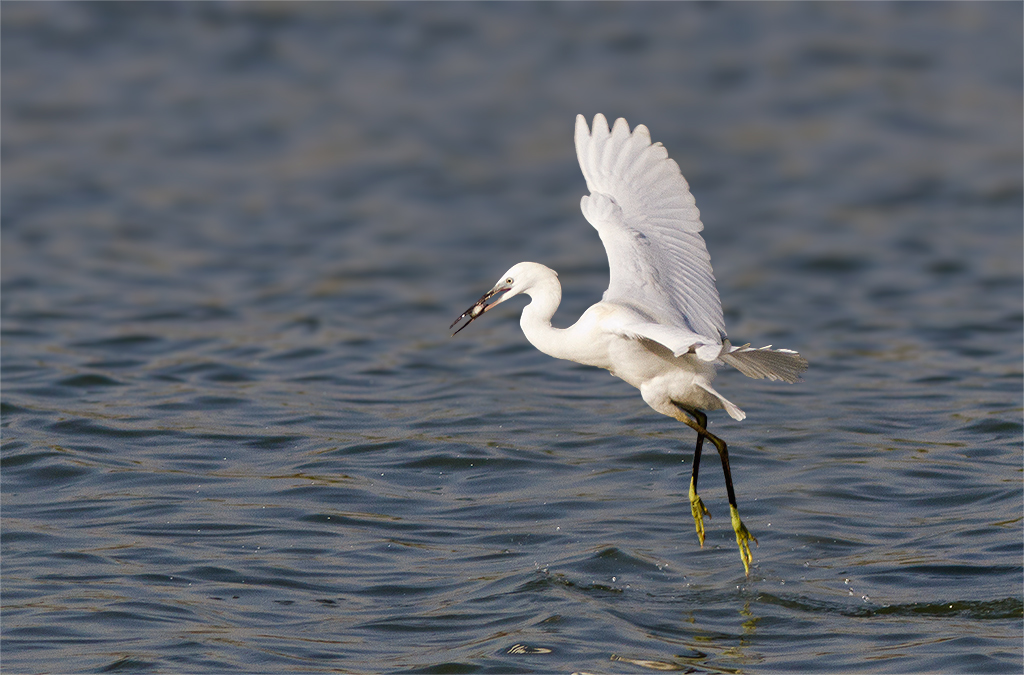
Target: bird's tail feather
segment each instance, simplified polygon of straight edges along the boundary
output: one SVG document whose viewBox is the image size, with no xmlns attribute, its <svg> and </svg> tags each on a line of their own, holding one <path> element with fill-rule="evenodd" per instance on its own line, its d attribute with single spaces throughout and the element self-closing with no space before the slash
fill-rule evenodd
<svg viewBox="0 0 1024 675">
<path fill-rule="evenodd" d="M 771 345 L 760 348 L 751 348 L 749 344 L 739 347 L 735 347 L 727 342 L 719 356 L 721 361 L 735 368 L 745 375 L 755 379 L 767 379 L 792 383 L 799 381 L 801 374 L 808 368 L 808 361 L 797 352 L 786 349 L 771 350 Z"/>
</svg>

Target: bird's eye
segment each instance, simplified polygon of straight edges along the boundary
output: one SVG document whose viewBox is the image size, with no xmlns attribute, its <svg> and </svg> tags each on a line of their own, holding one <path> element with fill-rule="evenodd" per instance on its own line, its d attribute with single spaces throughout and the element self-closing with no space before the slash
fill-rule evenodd
<svg viewBox="0 0 1024 675">
<path fill-rule="evenodd" d="M 513 279 L 510 277 L 505 280 L 506 285 L 507 284 L 511 284 L 513 283 Z"/>
</svg>

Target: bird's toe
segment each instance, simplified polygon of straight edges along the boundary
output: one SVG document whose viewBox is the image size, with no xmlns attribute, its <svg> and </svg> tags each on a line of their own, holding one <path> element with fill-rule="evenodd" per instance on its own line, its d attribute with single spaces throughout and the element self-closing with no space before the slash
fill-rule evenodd
<svg viewBox="0 0 1024 675">
<path fill-rule="evenodd" d="M 736 534 L 737 543 L 739 547 L 741 556 L 744 566 L 746 575 L 749 576 L 749 569 L 752 562 L 752 555 L 750 549 L 749 542 L 752 541 L 757 545 L 757 540 L 749 531 L 741 521 L 736 507 L 731 506 L 731 516 L 733 528 Z"/>
<path fill-rule="evenodd" d="M 696 492 L 694 485 L 691 480 L 690 492 L 689 499 L 690 497 L 691 511 L 693 516 L 700 545 L 703 548 L 705 537 L 703 518 L 706 514 L 711 519 L 711 515 L 700 497 Z"/>
</svg>

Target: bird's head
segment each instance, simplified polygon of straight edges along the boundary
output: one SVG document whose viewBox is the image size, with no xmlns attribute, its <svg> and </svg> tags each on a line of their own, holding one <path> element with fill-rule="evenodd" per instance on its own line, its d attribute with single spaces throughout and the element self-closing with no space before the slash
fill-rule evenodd
<svg viewBox="0 0 1024 675">
<path fill-rule="evenodd" d="M 557 273 L 545 266 L 535 262 L 520 262 L 508 270 L 491 289 L 451 324 L 450 328 L 454 328 L 464 317 L 469 319 L 451 335 L 453 336 L 470 324 L 476 318 L 505 301 L 521 293 L 527 293 L 539 283 L 545 280 L 557 278 Z"/>
</svg>

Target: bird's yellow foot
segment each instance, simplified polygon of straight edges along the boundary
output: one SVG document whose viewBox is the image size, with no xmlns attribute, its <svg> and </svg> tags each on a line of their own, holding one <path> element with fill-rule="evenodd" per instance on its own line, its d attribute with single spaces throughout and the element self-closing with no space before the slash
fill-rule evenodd
<svg viewBox="0 0 1024 675">
<path fill-rule="evenodd" d="M 703 516 L 706 515 L 710 518 L 712 517 L 697 493 L 692 478 L 691 481 L 689 495 L 691 506 L 691 510 L 694 518 L 700 546 L 703 547 L 705 536 L 703 521 Z"/>
<path fill-rule="evenodd" d="M 740 519 L 737 508 L 730 505 L 732 525 L 735 532 L 737 541 L 744 566 L 746 575 L 749 576 L 749 567 L 752 561 L 752 555 L 749 546 L 749 542 L 752 541 L 757 545 L 757 540 L 749 531 Z"/>
</svg>

